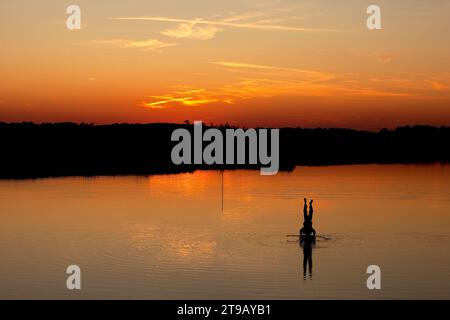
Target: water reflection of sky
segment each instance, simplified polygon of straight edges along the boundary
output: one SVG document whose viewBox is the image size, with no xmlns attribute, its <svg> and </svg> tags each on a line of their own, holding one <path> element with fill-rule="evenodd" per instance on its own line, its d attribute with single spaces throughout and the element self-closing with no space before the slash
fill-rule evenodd
<svg viewBox="0 0 450 320">
<path fill-rule="evenodd" d="M 86 282 L 81 296 L 91 298 L 332 298 L 350 297 L 409 298 L 449 297 L 450 281 L 448 274 L 450 263 L 450 166 L 432 166 L 372 165 L 371 166 L 301 167 L 290 173 L 282 173 L 273 177 L 261 177 L 258 171 L 228 171 L 224 173 L 224 208 L 222 212 L 221 172 L 202 171 L 189 174 L 141 177 L 64 178 L 29 181 L 0 181 L 0 260 L 1 297 L 71 297 L 63 288 L 66 266 L 73 263 L 81 265 Z M 314 225 L 320 237 L 312 250 L 312 277 L 303 277 L 304 252 L 295 238 L 286 238 L 287 234 L 296 234 L 301 225 L 301 205 L 304 196 L 315 199 Z M 376 293 L 367 292 L 365 268 L 371 264 L 381 265 L 383 276 L 383 290 Z"/>
</svg>

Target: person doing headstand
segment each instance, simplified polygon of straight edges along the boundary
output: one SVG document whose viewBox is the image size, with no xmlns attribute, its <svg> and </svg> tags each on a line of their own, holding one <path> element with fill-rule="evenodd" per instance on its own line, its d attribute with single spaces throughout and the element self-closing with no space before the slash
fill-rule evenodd
<svg viewBox="0 0 450 320">
<path fill-rule="evenodd" d="M 308 199 L 304 198 L 304 206 L 303 210 L 304 218 L 303 228 L 300 229 L 300 235 L 311 235 L 315 236 L 316 232 L 312 226 L 313 212 L 313 200 L 310 200 L 309 205 L 309 213 L 308 215 L 307 204 L 307 200 Z"/>
</svg>

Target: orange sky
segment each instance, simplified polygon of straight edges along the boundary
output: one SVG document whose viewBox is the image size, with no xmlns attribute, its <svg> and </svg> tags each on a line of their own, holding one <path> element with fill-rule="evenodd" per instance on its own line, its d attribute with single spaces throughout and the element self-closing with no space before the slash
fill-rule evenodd
<svg viewBox="0 0 450 320">
<path fill-rule="evenodd" d="M 185 120 L 235 124 L 249 126 L 284 126 L 376 128 L 419 123 L 450 125 L 450 2 L 442 0 L 383 1 L 215 0 L 185 0 L 75 1 L 81 7 L 82 30 L 70 31 L 65 27 L 66 8 L 74 2 L 45 0 L 37 1 L 14 0 L 0 2 L 0 39 L 3 47 L 0 53 L 0 121 L 65 121 L 106 123 L 117 122 L 181 122 Z M 374 2 L 382 8 L 382 30 L 369 31 L 366 27 L 366 7 Z"/>
</svg>

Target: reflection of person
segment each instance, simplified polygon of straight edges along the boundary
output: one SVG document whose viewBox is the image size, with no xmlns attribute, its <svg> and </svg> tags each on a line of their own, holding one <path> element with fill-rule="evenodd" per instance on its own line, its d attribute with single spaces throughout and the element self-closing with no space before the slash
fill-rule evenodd
<svg viewBox="0 0 450 320">
<path fill-rule="evenodd" d="M 312 207 L 313 200 L 310 200 L 309 207 L 309 213 L 308 215 L 307 200 L 308 199 L 304 198 L 304 206 L 303 210 L 304 218 L 303 228 L 300 230 L 300 234 L 303 235 L 311 235 L 315 236 L 316 232 L 313 228 L 312 226 L 313 212 L 313 205 Z"/>
<path fill-rule="evenodd" d="M 303 251 L 303 277 L 305 281 L 306 279 L 307 267 L 308 269 L 308 274 L 310 279 L 312 279 L 312 250 L 315 244 L 315 239 L 313 238 L 306 238 L 300 240 L 300 246 L 302 247 Z"/>
</svg>

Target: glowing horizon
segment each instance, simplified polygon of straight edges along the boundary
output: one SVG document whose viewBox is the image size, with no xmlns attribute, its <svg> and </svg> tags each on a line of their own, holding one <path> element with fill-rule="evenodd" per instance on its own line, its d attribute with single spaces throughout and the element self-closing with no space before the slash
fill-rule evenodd
<svg viewBox="0 0 450 320">
<path fill-rule="evenodd" d="M 365 27 L 367 2 L 321 0 L 317 1 L 271 0 L 219 0 L 214 2 L 173 0 L 162 2 L 137 0 L 125 2 L 113 1 L 103 3 L 81 0 L 82 30 L 70 31 L 65 28 L 66 9 L 71 3 L 65 0 L 57 4 L 49 0 L 33 3 L 20 0 L 0 3 L 1 42 L 5 44 L 0 53 L 0 121 L 23 121 L 46 122 L 66 121 L 104 123 L 131 122 L 178 122 L 200 120 L 206 123 L 228 123 L 245 126 L 265 126 L 344 127 L 372 129 L 410 124 L 450 125 L 450 36 L 443 31 L 450 30 L 450 3 L 443 1 L 376 1 L 382 9 L 382 30 L 370 31 Z"/>
</svg>

